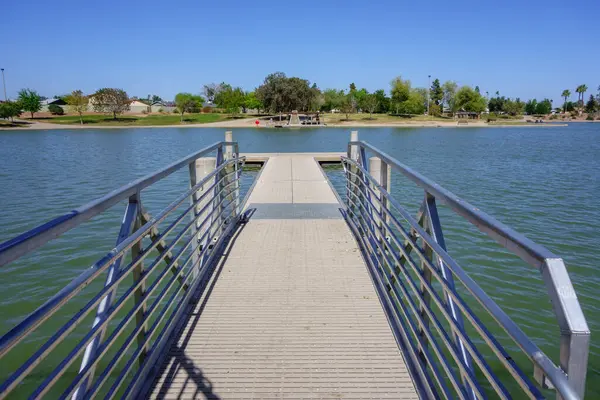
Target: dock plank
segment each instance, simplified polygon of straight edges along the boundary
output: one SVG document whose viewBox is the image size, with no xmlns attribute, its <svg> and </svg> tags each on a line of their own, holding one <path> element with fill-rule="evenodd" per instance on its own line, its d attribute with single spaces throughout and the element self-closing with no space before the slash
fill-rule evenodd
<svg viewBox="0 0 600 400">
<path fill-rule="evenodd" d="M 270 157 L 249 198 L 248 207 L 258 211 L 243 228 L 218 265 L 208 291 L 195 307 L 181 335 L 171 348 L 151 394 L 152 398 L 209 398 L 278 399 L 301 398 L 338 399 L 407 399 L 418 398 L 410 375 L 394 339 L 354 238 L 337 208 L 339 203 L 316 161 L 308 155 L 278 155 Z"/>
</svg>

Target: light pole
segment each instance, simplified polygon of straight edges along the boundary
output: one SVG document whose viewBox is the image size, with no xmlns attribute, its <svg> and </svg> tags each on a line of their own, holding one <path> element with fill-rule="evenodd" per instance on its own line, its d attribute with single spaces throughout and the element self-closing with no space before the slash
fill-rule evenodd
<svg viewBox="0 0 600 400">
<path fill-rule="evenodd" d="M 5 101 L 8 101 L 6 91 L 6 87 L 4 73 L 4 68 L 0 68 L 0 69 L 2 73 L 2 77 L 4 93 Z"/>
<path fill-rule="evenodd" d="M 428 75 L 428 81 L 427 98 L 427 113 L 428 117 L 430 113 L 430 91 L 431 85 L 430 78 L 431 80 L 431 75 Z"/>
</svg>

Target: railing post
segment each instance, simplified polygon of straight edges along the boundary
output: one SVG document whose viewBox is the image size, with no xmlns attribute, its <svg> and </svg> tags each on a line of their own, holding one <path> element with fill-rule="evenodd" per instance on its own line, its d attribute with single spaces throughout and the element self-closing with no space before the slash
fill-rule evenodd
<svg viewBox="0 0 600 400">
<path fill-rule="evenodd" d="M 129 202 L 127 206 L 116 243 L 118 245 L 131 235 L 139 221 L 140 208 L 139 193 L 129 197 Z M 106 332 L 106 328 L 102 329 L 86 347 L 80 367 L 80 372 L 95 360 L 96 352 Z M 104 297 L 98 306 L 97 313 L 92 326 L 93 328 L 105 320 L 112 304 L 116 293 L 116 287 Z M 105 287 L 111 284 L 119 277 L 122 258 L 120 256 L 108 269 Z M 80 399 L 84 397 L 89 385 L 93 378 L 95 368 L 92 368 L 88 377 L 82 381 L 81 385 L 76 389 L 73 395 L 72 399 Z"/>
<path fill-rule="evenodd" d="M 212 212 L 212 207 L 208 206 L 204 213 L 200 214 L 200 210 L 208 203 L 214 201 L 209 194 L 195 206 L 194 213 L 191 218 L 196 221 L 192 228 L 192 233 L 196 238 L 196 242 L 193 246 L 194 251 L 192 261 L 196 267 L 192 275 L 194 279 L 198 274 L 199 269 L 198 258 L 210 239 L 210 235 L 205 239 L 201 246 L 197 246 L 198 242 L 210 224 L 210 221 L 201 228 L 200 226 L 203 218 Z M 215 169 L 216 162 L 216 158 L 210 157 L 205 158 L 198 158 L 189 164 L 190 182 L 192 188 L 194 186 Z M 191 204 L 195 203 L 202 195 L 206 189 L 202 187 L 192 194 Z M 208 181 L 206 185 L 211 185 Z"/>
<path fill-rule="evenodd" d="M 369 160 L 369 173 L 380 186 L 389 193 L 391 185 L 391 175 L 387 164 L 377 157 L 371 157 Z M 377 194 L 377 198 L 381 201 L 381 206 L 378 201 L 372 204 L 372 205 L 377 213 L 382 213 L 383 221 L 377 216 L 374 217 L 378 227 L 384 232 L 385 237 L 382 237 L 376 229 L 376 236 L 382 251 L 384 248 L 382 241 L 386 239 L 389 234 L 385 228 L 384 224 L 382 222 L 389 224 L 390 219 L 388 213 L 388 201 L 386 197 L 381 195 L 378 189 L 372 186 L 373 191 Z"/>
<path fill-rule="evenodd" d="M 437 244 L 445 251 L 447 250 L 438 211 L 435 197 L 426 191 L 423 204 L 426 217 L 426 231 Z M 446 306 L 452 317 L 458 326 L 464 330 L 464 323 L 462 314 L 459 308 L 455 304 L 447 290 L 444 290 Z M 441 257 L 437 253 L 432 261 L 433 265 L 438 267 L 451 290 L 455 289 L 454 278 L 452 272 L 444 263 Z M 452 329 L 456 345 L 462 359 L 467 369 L 472 371 L 472 363 L 470 355 L 466 349 L 464 344 L 454 329 Z M 463 374 L 461 374 L 463 383 L 470 398 L 475 399 L 476 395 L 472 388 L 467 384 Z"/>
<path fill-rule="evenodd" d="M 358 162 L 359 158 L 359 145 L 348 145 L 347 157 L 356 162 Z M 351 183 L 356 184 L 358 183 L 358 177 L 357 179 L 358 169 L 350 164 L 348 166 L 350 173 L 347 177 Z M 353 185 L 347 185 L 347 194 L 346 192 L 347 199 L 351 199 L 351 193 L 358 195 L 358 190 L 357 186 Z M 351 131 L 350 138 L 350 142 L 354 142 L 358 141 L 358 131 Z M 347 200 L 347 204 L 350 215 L 352 216 L 354 215 L 353 208 L 349 200 Z M 358 197 L 354 197 L 354 201 L 358 201 Z"/>
<path fill-rule="evenodd" d="M 422 338 L 424 346 L 428 346 L 428 339 L 426 338 L 424 330 L 429 327 L 429 317 L 425 311 L 425 309 L 430 309 L 431 296 L 425 286 L 425 283 L 421 283 L 420 286 L 419 312 L 421 316 L 423 326 L 419 328 L 419 334 Z M 425 282 L 429 285 L 431 285 L 432 279 L 432 272 L 429 268 L 426 262 L 422 260 L 421 263 L 421 273 Z M 432 249 L 422 237 L 421 239 L 422 249 L 427 259 L 432 259 L 433 253 Z M 427 227 L 429 223 L 429 216 L 427 213 L 425 207 L 425 211 L 423 214 L 422 222 L 421 226 L 427 231 Z M 426 364 L 425 358 L 420 350 L 421 361 Z"/>
<path fill-rule="evenodd" d="M 136 312 L 136 327 L 143 326 L 137 337 L 138 347 L 143 347 L 138 359 L 139 365 L 141 366 L 146 357 L 147 347 L 148 346 L 143 343 L 146 336 L 147 326 L 145 322 L 147 306 L 145 302 L 142 307 Z M 144 265 L 142 260 L 133 270 L 132 272 L 134 284 L 143 281 L 134 293 L 134 305 L 136 306 L 144 300 L 144 296 L 146 292 L 146 286 L 144 274 Z M 131 255 L 133 261 L 143 252 L 142 240 L 140 240 L 131 248 Z M 138 216 L 134 227 L 134 231 L 138 229 L 142 226 L 141 209 L 139 209 Z"/>
<path fill-rule="evenodd" d="M 226 196 L 221 196 L 220 200 L 227 199 L 228 209 L 233 207 L 232 218 L 237 217 L 238 207 L 239 191 L 238 170 L 238 166 L 236 162 L 227 166 L 222 172 L 222 176 L 226 176 L 221 185 L 220 184 L 220 189 L 227 187 L 226 192 L 230 194 Z M 232 160 L 238 156 L 234 152 L 234 145 L 225 145 L 224 161 Z M 225 142 L 233 142 L 233 136 L 232 131 L 225 131 Z M 233 188 L 229 187 L 229 185 L 234 181 Z M 222 224 L 226 223 L 225 219 L 223 219 Z"/>
</svg>

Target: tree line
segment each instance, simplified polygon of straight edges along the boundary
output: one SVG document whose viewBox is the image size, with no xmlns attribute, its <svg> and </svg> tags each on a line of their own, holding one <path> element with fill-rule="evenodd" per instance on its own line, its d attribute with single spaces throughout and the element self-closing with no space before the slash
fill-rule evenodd
<svg viewBox="0 0 600 400">
<path fill-rule="evenodd" d="M 262 84 L 253 91 L 247 91 L 224 82 L 205 84 L 200 95 L 187 92 L 178 93 L 173 102 L 183 122 L 184 113 L 199 113 L 204 105 L 211 105 L 232 115 L 249 110 L 272 113 L 281 113 L 296 110 L 305 112 L 338 111 L 347 114 L 358 112 L 379 113 L 387 113 L 395 115 L 413 115 L 426 114 L 440 116 L 445 113 L 452 114 L 461 111 L 479 114 L 486 111 L 498 114 L 519 115 L 525 113 L 532 115 L 547 115 L 553 111 L 552 100 L 546 98 L 541 100 L 531 99 L 525 102 L 518 98 L 507 98 L 496 91 L 495 96 L 483 95 L 478 86 L 460 86 L 454 81 L 441 82 L 435 78 L 429 88 L 413 87 L 411 81 L 400 76 L 392 80 L 388 91 L 381 89 L 370 92 L 364 88 L 359 89 L 354 83 L 350 83 L 347 89 L 320 89 L 317 84 L 298 77 L 288 77 L 284 72 L 276 72 L 266 76 Z M 79 89 L 61 97 L 80 118 L 82 124 L 82 116 L 90 107 L 97 112 L 111 114 L 114 118 L 130 109 L 131 100 L 124 90 L 116 88 L 103 88 L 88 96 Z M 41 110 L 43 97 L 33 90 L 22 88 L 16 101 L 0 103 L 0 118 L 13 118 L 28 111 L 33 119 L 35 113 Z M 564 103 L 562 109 L 564 113 L 575 111 L 593 113 L 600 112 L 600 85 L 597 96 L 590 95 L 588 102 L 584 104 L 585 94 L 589 88 L 585 85 L 579 85 L 575 91 L 578 95 L 577 102 L 568 101 L 572 93 L 567 89 L 562 92 Z M 150 106 L 161 103 L 162 99 L 155 95 L 144 101 Z M 59 114 L 63 112 L 61 107 L 51 105 L 49 111 Z"/>
</svg>

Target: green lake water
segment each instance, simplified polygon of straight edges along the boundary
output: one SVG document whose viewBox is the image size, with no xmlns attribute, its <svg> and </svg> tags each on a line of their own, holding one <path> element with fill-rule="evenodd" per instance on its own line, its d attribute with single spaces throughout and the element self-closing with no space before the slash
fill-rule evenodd
<svg viewBox="0 0 600 400">
<path fill-rule="evenodd" d="M 360 138 L 375 145 L 563 258 L 567 266 L 592 333 L 588 372 L 587 398 L 600 398 L 600 341 L 596 340 L 600 327 L 600 279 L 598 254 L 600 244 L 600 124 L 579 123 L 566 127 L 454 128 L 450 129 L 428 128 L 359 128 Z M 0 131 L 0 243 L 53 217 L 70 210 L 209 144 L 223 139 L 224 129 L 195 128 L 139 129 L 39 131 Z M 440 212 L 449 253 L 556 363 L 558 359 L 559 332 L 539 272 L 506 251 L 442 206 Z M 114 246 L 124 207 L 117 206 L 34 253 L 0 269 L 0 334 L 4 333 L 22 318 Z M 242 152 L 298 152 L 345 151 L 350 129 L 322 128 L 295 130 L 234 129 L 234 139 L 238 141 Z M 171 202 L 186 182 L 186 170 L 165 180 L 142 196 L 146 208 L 153 214 Z M 396 174 L 392 182 L 392 193 L 414 214 L 424 194 Z M 343 194 L 341 169 L 327 168 L 328 175 L 336 188 Z M 0 370 L 0 381 L 15 367 L 3 361 Z M 249 172 L 244 179 L 244 188 L 248 188 L 256 172 Z"/>
</svg>

